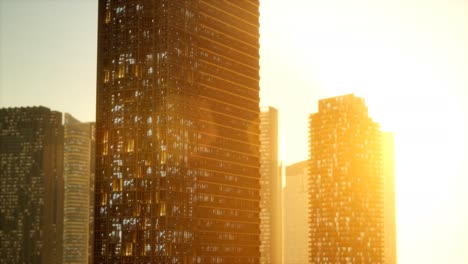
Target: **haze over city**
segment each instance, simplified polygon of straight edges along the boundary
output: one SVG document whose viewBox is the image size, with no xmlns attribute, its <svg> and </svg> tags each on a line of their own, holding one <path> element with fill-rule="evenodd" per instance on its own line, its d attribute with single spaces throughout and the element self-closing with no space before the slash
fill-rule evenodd
<svg viewBox="0 0 468 264">
<path fill-rule="evenodd" d="M 365 98 L 372 118 L 382 125 L 383 130 L 392 131 L 395 136 L 398 263 L 468 263 L 468 226 L 468 195 L 465 189 L 468 185 L 467 151 L 468 113 L 468 3 L 464 1 L 367 1 L 369 0 L 295 1 L 260 1 L 260 93 L 261 105 L 276 107 L 279 111 L 280 123 L 280 158 L 288 165 L 308 158 L 308 115 L 317 111 L 317 100 L 350 92 Z M 42 105 L 58 111 L 70 113 L 82 121 L 94 121 L 96 96 L 97 1 L 48 1 L 2 0 L 0 6 L 0 107 L 9 107 Z"/>
</svg>

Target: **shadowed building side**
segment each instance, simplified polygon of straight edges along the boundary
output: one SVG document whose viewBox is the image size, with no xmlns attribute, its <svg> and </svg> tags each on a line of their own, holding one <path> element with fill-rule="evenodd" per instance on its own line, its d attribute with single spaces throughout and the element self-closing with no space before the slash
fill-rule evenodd
<svg viewBox="0 0 468 264">
<path fill-rule="evenodd" d="M 62 114 L 43 107 L 24 107 L 20 108 L 6 108 L 0 109 L 0 190 L 0 253 L 1 259 L 7 263 L 62 263 L 63 202 L 63 137 Z"/>
<path fill-rule="evenodd" d="M 89 196 L 90 197 L 89 202 L 89 226 L 88 231 L 89 229 L 88 244 L 88 264 L 93 264 L 94 254 L 93 255 L 94 245 L 94 213 L 95 179 L 95 161 L 96 139 L 96 124 L 92 122 L 91 129 L 91 154 L 90 167 L 91 171 L 90 175 Z"/>
</svg>

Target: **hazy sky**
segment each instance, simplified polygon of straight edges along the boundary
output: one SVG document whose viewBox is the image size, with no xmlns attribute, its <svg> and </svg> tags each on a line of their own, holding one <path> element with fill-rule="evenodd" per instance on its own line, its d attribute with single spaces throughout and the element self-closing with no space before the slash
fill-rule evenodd
<svg viewBox="0 0 468 264">
<path fill-rule="evenodd" d="M 468 139 L 468 0 L 453 0 L 269 0 L 261 2 L 261 104 L 276 106 L 280 112 L 282 157 L 288 164 L 307 158 L 307 115 L 317 110 L 317 99 L 351 92 L 365 97 L 372 117 L 386 129 L 395 132 L 398 224 L 398 254 L 400 264 L 427 263 L 468 263 Z M 96 51 L 97 1 L 85 0 L 0 0 L 0 107 L 42 105 L 64 112 L 68 112 L 83 121 L 94 121 Z"/>
</svg>

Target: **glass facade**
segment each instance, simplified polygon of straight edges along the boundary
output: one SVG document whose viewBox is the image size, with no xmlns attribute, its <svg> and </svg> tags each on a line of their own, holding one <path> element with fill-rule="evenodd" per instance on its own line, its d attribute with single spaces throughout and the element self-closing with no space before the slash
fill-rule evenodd
<svg viewBox="0 0 468 264">
<path fill-rule="evenodd" d="M 92 174 L 94 169 L 90 163 L 94 163 L 93 149 L 93 123 L 81 123 L 70 115 L 65 113 L 64 124 L 64 169 L 63 173 L 64 183 L 64 219 L 63 242 L 63 263 L 88 263 L 88 254 L 90 239 L 90 224 L 92 228 L 92 217 L 89 210 L 92 197 L 90 191 L 92 187 Z"/>
<path fill-rule="evenodd" d="M 62 176 L 63 162 L 63 128 L 61 122 L 62 114 L 43 107 L 28 107 L 26 108 L 6 108 L 0 109 L 0 238 L 0 254 L 2 263 L 62 263 L 63 202 L 63 180 Z"/>
<path fill-rule="evenodd" d="M 381 138 L 380 126 L 370 119 L 363 99 L 350 94 L 319 101 L 319 112 L 310 116 L 309 206 L 310 220 L 310 263 L 384 263 L 384 225 Z"/>
<path fill-rule="evenodd" d="M 282 263 L 282 215 L 282 185 L 281 176 L 278 159 L 278 111 L 272 107 L 262 107 L 260 115 L 260 175 L 261 173 L 260 183 L 261 189 L 260 194 L 261 198 L 260 203 L 260 215 L 261 223 L 260 228 L 261 234 L 260 255 L 261 253 L 260 263 Z"/>
<path fill-rule="evenodd" d="M 99 4 L 97 89 L 94 262 L 102 263 L 259 263 L 259 177 L 259 62 L 258 1 L 127 0 L 101 0 Z"/>
</svg>

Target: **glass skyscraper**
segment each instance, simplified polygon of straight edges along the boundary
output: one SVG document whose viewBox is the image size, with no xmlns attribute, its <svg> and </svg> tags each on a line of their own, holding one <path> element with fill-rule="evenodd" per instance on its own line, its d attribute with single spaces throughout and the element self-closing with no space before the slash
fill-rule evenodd
<svg viewBox="0 0 468 264">
<path fill-rule="evenodd" d="M 379 126 L 368 115 L 368 110 L 363 99 L 352 95 L 345 95 L 319 101 L 319 112 L 310 116 L 309 204 L 310 222 L 309 228 L 310 258 L 310 263 L 384 263 L 384 230 L 383 183 L 381 141 L 381 134 Z"/>
<path fill-rule="evenodd" d="M 95 242 L 95 263 L 258 263 L 260 242 L 259 191 L 259 5 L 258 1 L 170 0 L 100 0 L 99 4 L 96 131 Z"/>
<path fill-rule="evenodd" d="M 260 212 L 261 223 L 260 228 L 261 233 L 260 240 L 261 238 L 260 251 L 261 255 L 260 262 L 265 264 L 276 263 L 282 263 L 282 198 L 282 188 L 281 171 L 278 160 L 279 156 L 278 131 L 278 110 L 272 107 L 262 107 L 260 115 L 260 172 L 261 176 L 260 181 L 261 189 L 260 194 L 261 198 L 260 203 L 261 214 Z"/>
<path fill-rule="evenodd" d="M 1 160 L 0 179 L 0 240 L 0 257 L 7 263 L 88 263 L 90 242 L 89 236 L 92 223 L 90 212 L 92 196 L 90 190 L 93 185 L 93 124 L 80 122 L 68 114 L 64 114 L 66 123 L 62 124 L 62 114 L 44 107 L 0 108 L 0 156 Z"/>
<path fill-rule="evenodd" d="M 90 190 L 93 186 L 94 154 L 93 156 L 94 140 L 94 123 L 82 123 L 69 114 L 64 114 L 64 154 L 63 158 L 64 162 L 63 168 L 64 190 L 64 208 L 63 251 L 63 263 L 89 263 L 90 239 L 92 224 L 92 211 L 90 212 L 89 208 L 95 206 L 90 204 L 92 197 Z"/>
<path fill-rule="evenodd" d="M 19 108 L 6 108 L 0 109 L 0 226 L 0 262 L 9 263 L 62 263 L 63 204 L 63 127 L 61 123 L 62 114 L 44 107 L 23 107 Z"/>
</svg>

